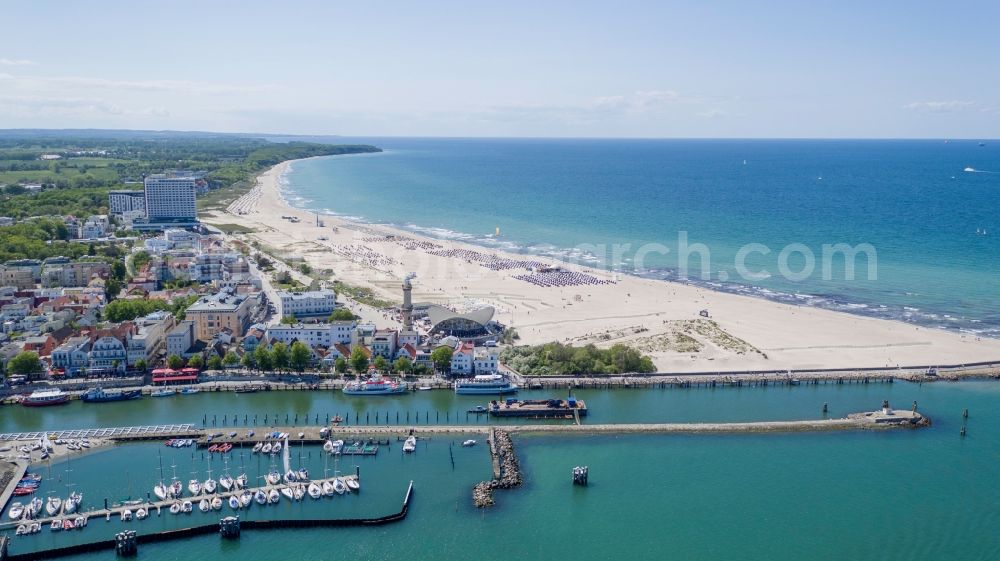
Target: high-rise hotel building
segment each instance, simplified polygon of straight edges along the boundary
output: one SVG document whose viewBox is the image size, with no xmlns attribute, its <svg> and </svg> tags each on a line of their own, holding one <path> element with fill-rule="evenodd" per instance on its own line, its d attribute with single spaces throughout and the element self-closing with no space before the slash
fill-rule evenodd
<svg viewBox="0 0 1000 561">
<path fill-rule="evenodd" d="M 165 175 L 152 175 L 145 178 L 144 184 L 145 200 L 145 211 L 149 223 L 193 223 L 197 221 L 196 197 L 196 177 L 172 177 Z"/>
</svg>

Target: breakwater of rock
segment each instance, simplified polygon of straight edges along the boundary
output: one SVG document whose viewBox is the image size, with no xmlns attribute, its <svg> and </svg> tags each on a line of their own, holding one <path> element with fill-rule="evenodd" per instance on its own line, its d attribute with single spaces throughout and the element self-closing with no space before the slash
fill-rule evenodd
<svg viewBox="0 0 1000 561">
<path fill-rule="evenodd" d="M 512 440 L 508 432 L 502 429 L 494 428 L 491 432 L 489 444 L 493 461 L 494 475 L 493 479 L 476 484 L 473 489 L 473 501 L 476 506 L 481 508 L 491 506 L 495 503 L 492 492 L 497 489 L 508 489 L 520 486 L 523 481 Z"/>
</svg>

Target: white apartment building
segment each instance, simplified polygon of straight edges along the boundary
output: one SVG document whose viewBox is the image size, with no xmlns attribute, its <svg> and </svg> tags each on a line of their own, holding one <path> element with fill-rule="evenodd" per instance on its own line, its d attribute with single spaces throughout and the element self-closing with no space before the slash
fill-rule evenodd
<svg viewBox="0 0 1000 561">
<path fill-rule="evenodd" d="M 330 324 L 302 324 L 286 325 L 269 325 L 265 336 L 268 341 L 275 340 L 289 345 L 296 340 L 306 344 L 311 348 L 322 346 L 328 348 L 341 341 L 337 340 L 337 326 Z"/>
<path fill-rule="evenodd" d="M 111 190 L 109 193 L 109 210 L 110 214 L 118 216 L 133 215 L 145 216 L 145 196 L 144 191 L 134 190 Z"/>
<path fill-rule="evenodd" d="M 281 314 L 286 315 L 293 315 L 297 318 L 324 316 L 331 314 L 336 306 L 336 295 L 334 291 L 326 289 L 316 291 L 292 292 L 281 290 L 276 293 L 281 302 Z"/>
</svg>

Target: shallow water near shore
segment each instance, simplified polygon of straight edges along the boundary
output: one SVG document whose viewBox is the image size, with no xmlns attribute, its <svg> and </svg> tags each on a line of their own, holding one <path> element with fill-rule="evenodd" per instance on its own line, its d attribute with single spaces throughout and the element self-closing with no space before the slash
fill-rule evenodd
<svg viewBox="0 0 1000 561">
<path fill-rule="evenodd" d="M 381 516 L 398 510 L 408 481 L 414 480 L 415 494 L 408 519 L 385 527 L 314 530 L 245 531 L 239 541 L 221 541 L 216 535 L 140 547 L 140 558 L 158 560 L 187 559 L 195 552 L 213 559 L 271 559 L 282 553 L 301 559 L 534 558 L 571 550 L 575 558 L 694 559 L 991 559 L 1000 554 L 1000 536 L 992 531 L 1000 520 L 1000 491 L 992 481 L 1000 446 L 999 384 L 984 382 L 917 384 L 911 383 L 742 388 L 591 391 L 576 392 L 594 410 L 587 422 L 742 420 L 820 418 L 822 403 L 829 403 L 831 417 L 876 407 L 884 397 L 905 409 L 915 400 L 934 425 L 921 430 L 791 434 L 675 435 L 514 435 L 525 478 L 524 488 L 496 493 L 496 507 L 481 511 L 471 507 L 471 485 L 490 476 L 487 447 L 459 448 L 460 436 L 436 436 L 421 442 L 415 455 L 403 455 L 396 441 L 374 458 L 342 458 L 337 467 L 345 473 L 360 465 L 363 488 L 358 496 L 250 509 L 246 516 Z M 329 392 L 275 392 L 243 395 L 210 394 L 89 407 L 79 403 L 45 410 L 5 407 L 0 411 L 3 431 L 176 422 L 211 423 L 213 411 L 254 414 L 315 411 L 391 411 L 427 409 L 433 420 L 436 411 L 462 410 L 482 401 L 437 391 L 386 399 L 351 399 Z M 160 451 L 168 479 L 175 463 L 179 480 L 207 477 L 203 452 L 148 443 L 126 445 L 53 464 L 41 494 L 67 476 L 92 504 L 146 493 L 157 480 Z M 40 536 L 15 540 L 14 551 L 110 537 L 122 524 L 95 518 L 85 532 L 52 535 L 46 528 Z M 140 532 L 214 521 L 218 514 L 173 516 L 164 514 L 130 525 Z M 300 453 L 314 477 L 324 471 L 318 447 L 292 447 L 293 467 Z M 570 468 L 582 464 L 591 466 L 591 485 L 585 489 L 571 485 Z M 270 469 L 270 459 L 245 456 L 242 463 L 250 477 Z M 969 408 L 968 437 L 958 437 L 964 408 Z M 76 559 L 114 558 L 112 551 Z M 239 455 L 233 454 L 229 470 L 239 471 Z M 213 458 L 212 471 L 217 477 L 223 462 Z"/>
</svg>

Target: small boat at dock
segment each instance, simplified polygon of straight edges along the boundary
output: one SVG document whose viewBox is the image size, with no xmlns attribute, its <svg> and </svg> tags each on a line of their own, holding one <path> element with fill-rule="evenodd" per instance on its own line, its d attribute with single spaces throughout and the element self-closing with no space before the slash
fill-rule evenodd
<svg viewBox="0 0 1000 561">
<path fill-rule="evenodd" d="M 406 382 L 399 382 L 385 379 L 380 375 L 376 374 L 364 381 L 360 381 L 350 382 L 343 387 L 342 391 L 345 395 L 362 396 L 369 395 L 373 396 L 378 395 L 398 395 L 407 393 L 408 389 Z"/>
<path fill-rule="evenodd" d="M 135 518 L 139 520 L 143 520 L 148 517 L 148 513 L 147 509 L 143 508 L 138 508 L 135 513 Z"/>
<path fill-rule="evenodd" d="M 346 486 L 352 491 L 358 491 L 360 488 L 360 482 L 356 479 L 350 478 L 345 480 Z"/>
<path fill-rule="evenodd" d="M 165 388 L 163 389 L 154 391 L 150 393 L 150 397 L 170 397 L 176 395 L 176 390 L 169 388 Z"/>
<path fill-rule="evenodd" d="M 88 403 L 102 403 L 124 401 L 138 399 L 142 398 L 141 390 L 106 390 L 98 386 L 81 395 L 81 401 Z"/>
<path fill-rule="evenodd" d="M 463 379 L 455 381 L 455 393 L 462 395 L 502 395 L 518 392 L 518 386 L 514 384 L 504 376 L 500 374 L 488 374 L 486 375 L 478 375 L 470 379 Z"/>
<path fill-rule="evenodd" d="M 235 496 L 230 496 L 228 499 L 228 504 L 232 509 L 237 510 L 241 508 L 240 500 Z"/>
<path fill-rule="evenodd" d="M 404 443 L 402 448 L 404 452 L 409 453 L 413 453 L 416 449 L 416 437 L 411 435 L 411 436 L 407 437 Z"/>
<path fill-rule="evenodd" d="M 476 445 L 477 441 L 473 439 L 465 440 L 462 444 L 463 447 L 471 447 Z"/>
<path fill-rule="evenodd" d="M 41 390 L 33 392 L 25 398 L 21 400 L 21 405 L 28 407 L 36 407 L 60 405 L 68 403 L 70 395 L 59 389 L 51 389 L 49 390 Z"/>
</svg>

